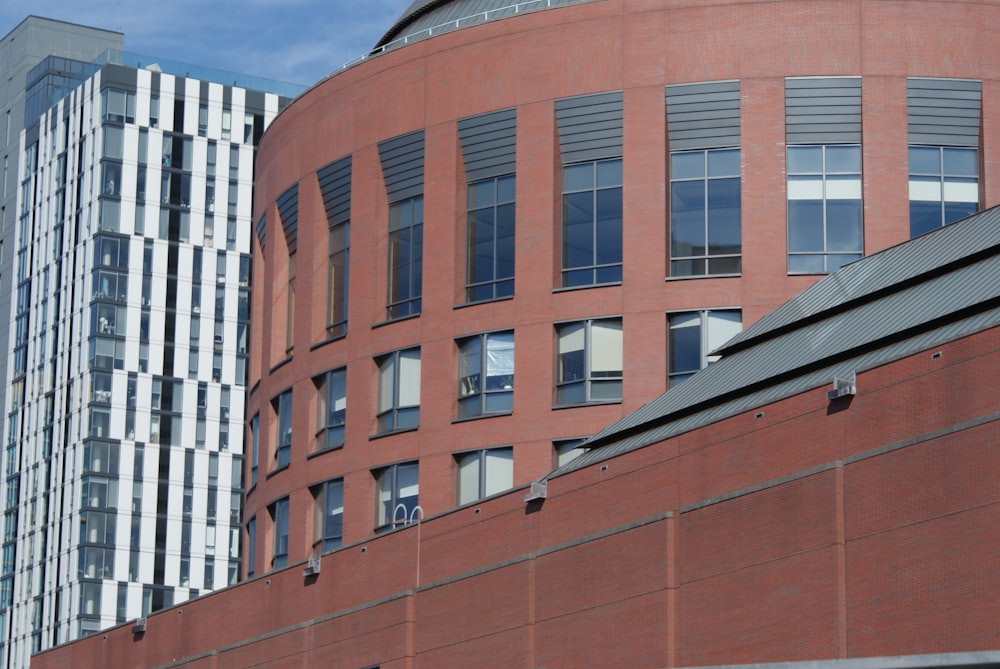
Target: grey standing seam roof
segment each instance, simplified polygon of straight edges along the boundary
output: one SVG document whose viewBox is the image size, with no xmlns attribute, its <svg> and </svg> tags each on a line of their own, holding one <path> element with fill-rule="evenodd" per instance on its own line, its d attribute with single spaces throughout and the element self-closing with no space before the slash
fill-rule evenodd
<svg viewBox="0 0 1000 669">
<path fill-rule="evenodd" d="M 842 267 L 733 338 L 718 350 L 723 357 L 678 386 L 600 432 L 583 445 L 592 450 L 549 475 L 558 475 L 829 383 L 836 376 L 847 376 L 1000 325 L 1000 206 Z"/>
</svg>

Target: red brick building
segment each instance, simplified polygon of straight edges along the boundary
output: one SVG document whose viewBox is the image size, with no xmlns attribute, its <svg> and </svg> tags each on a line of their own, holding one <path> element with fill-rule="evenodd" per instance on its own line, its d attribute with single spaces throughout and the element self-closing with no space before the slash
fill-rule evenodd
<svg viewBox="0 0 1000 669">
<path fill-rule="evenodd" d="M 302 562 L 148 617 L 141 631 L 131 623 L 34 657 L 33 667 L 471 667 L 690 666 L 811 661 L 813 667 L 902 667 L 983 665 L 1000 660 L 1000 605 L 996 564 L 1000 550 L 1000 458 L 995 447 L 1000 431 L 994 394 L 1000 363 L 1000 284 L 993 279 L 1000 264 L 1000 209 L 994 209 L 843 268 L 756 324 L 727 347 L 720 361 L 593 439 L 590 451 L 537 483 L 345 546 L 322 557 L 318 567 Z"/>
<path fill-rule="evenodd" d="M 999 362 L 992 211 L 926 236 L 921 234 L 1000 201 L 1000 2 L 784 1 L 766 3 L 615 0 L 487 5 L 458 1 L 413 3 L 369 58 L 320 82 L 285 109 L 265 133 L 257 156 L 248 444 L 243 542 L 247 583 L 149 617 L 144 634 L 126 626 L 35 658 L 39 666 L 290 666 L 663 667 L 931 654 L 930 663 L 967 661 L 938 654 L 1000 648 L 994 562 L 997 556 L 996 416 L 991 392 Z M 845 397 L 827 400 L 835 376 Z"/>
</svg>

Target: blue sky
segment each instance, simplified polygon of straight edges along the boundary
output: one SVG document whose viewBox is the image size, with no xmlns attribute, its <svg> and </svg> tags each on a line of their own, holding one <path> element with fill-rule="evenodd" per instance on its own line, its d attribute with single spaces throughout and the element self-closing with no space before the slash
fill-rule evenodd
<svg viewBox="0 0 1000 669">
<path fill-rule="evenodd" d="M 299 84 L 312 84 L 371 48 L 410 4 L 411 0 L 154 0 L 150 2 L 115 0 L 0 0 L 0 36 L 5 35 L 29 14 L 123 32 L 127 51 Z"/>
</svg>

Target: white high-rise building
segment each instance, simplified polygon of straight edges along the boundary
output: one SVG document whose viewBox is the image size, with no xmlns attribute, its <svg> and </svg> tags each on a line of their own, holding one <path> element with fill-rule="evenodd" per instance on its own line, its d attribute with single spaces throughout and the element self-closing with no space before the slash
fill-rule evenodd
<svg viewBox="0 0 1000 669">
<path fill-rule="evenodd" d="M 254 150 L 266 125 L 302 88 L 112 51 L 93 63 L 77 63 L 66 73 L 65 59 L 46 58 L 27 76 L 27 110 L 43 99 L 41 116 L 28 116 L 20 136 L 14 235 L 7 386 L 0 500 L 4 502 L 2 562 L 0 566 L 0 667 L 26 667 L 31 654 L 235 582 L 238 578 L 244 405 L 248 338 L 251 219 Z"/>
</svg>

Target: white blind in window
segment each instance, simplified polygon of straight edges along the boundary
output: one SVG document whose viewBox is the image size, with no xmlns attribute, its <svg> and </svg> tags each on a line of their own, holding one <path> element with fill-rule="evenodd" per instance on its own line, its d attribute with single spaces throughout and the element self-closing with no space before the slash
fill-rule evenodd
<svg viewBox="0 0 1000 669">
<path fill-rule="evenodd" d="M 623 367 L 622 344 L 622 327 L 620 321 L 600 321 L 592 323 L 591 332 L 592 347 L 591 362 L 591 372 L 596 373 L 621 375 Z"/>
</svg>

